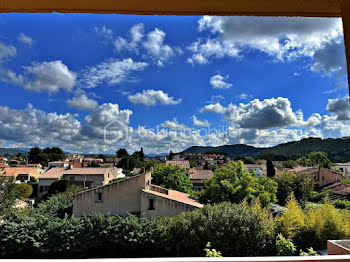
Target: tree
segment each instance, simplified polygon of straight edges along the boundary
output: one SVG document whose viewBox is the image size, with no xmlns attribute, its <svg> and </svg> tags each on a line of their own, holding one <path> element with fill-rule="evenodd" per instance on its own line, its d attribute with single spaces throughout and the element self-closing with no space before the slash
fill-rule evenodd
<svg viewBox="0 0 350 262">
<path fill-rule="evenodd" d="M 178 166 L 168 165 L 166 165 L 162 164 L 155 168 L 152 173 L 152 182 L 156 185 L 170 189 L 177 190 L 182 192 L 189 193 L 191 192 L 192 184 L 189 178 L 186 173 L 187 172 L 185 168 L 182 168 Z"/>
<path fill-rule="evenodd" d="M 126 149 L 122 148 L 120 148 L 116 153 L 117 157 L 120 158 L 124 158 L 129 156 L 129 155 Z"/>
<path fill-rule="evenodd" d="M 314 181 L 308 176 L 302 173 L 290 173 L 286 172 L 275 176 L 274 179 L 278 183 L 277 197 L 279 205 L 284 205 L 291 193 L 293 193 L 297 201 L 301 202 L 309 199 L 314 189 Z"/>
<path fill-rule="evenodd" d="M 197 167 L 197 162 L 195 161 L 190 161 L 190 168 L 194 168 Z"/>
<path fill-rule="evenodd" d="M 270 203 L 276 202 L 277 183 L 273 181 L 273 180 L 263 176 L 258 178 L 255 174 L 250 173 L 248 169 L 244 166 L 243 162 L 237 162 L 231 161 L 220 168 L 215 170 L 212 178 L 208 179 L 205 183 L 204 189 L 198 193 L 198 197 L 199 201 L 206 204 L 208 203 L 212 204 L 227 201 L 234 203 L 239 203 L 245 199 L 249 201 L 249 202 L 259 197 L 262 205 L 266 206 Z"/>
<path fill-rule="evenodd" d="M 324 168 L 330 168 L 331 164 L 331 162 L 328 158 L 327 153 L 319 151 L 317 151 L 310 153 L 308 156 L 311 166 L 317 166 L 319 165 Z"/>
<path fill-rule="evenodd" d="M 16 189 L 18 193 L 19 198 L 22 200 L 29 198 L 30 196 L 33 192 L 33 187 L 31 185 L 24 183 L 20 184 L 16 184 Z"/>
<path fill-rule="evenodd" d="M 267 171 L 267 177 L 274 177 L 275 175 L 275 169 L 271 159 L 268 159 L 266 163 Z"/>
<path fill-rule="evenodd" d="M 144 161 L 144 155 L 145 157 L 142 146 L 140 151 L 135 151 L 132 155 L 132 157 L 136 160 L 138 160 L 142 162 Z"/>
<path fill-rule="evenodd" d="M 103 160 L 103 162 L 106 162 L 106 158 L 103 154 L 99 154 L 98 157 L 99 158 Z"/>
<path fill-rule="evenodd" d="M 171 151 L 173 150 L 170 150 L 169 156 L 169 160 L 172 160 L 175 154 Z"/>
<path fill-rule="evenodd" d="M 7 180 L 0 178 L 0 216 L 5 215 L 7 214 L 14 204 L 16 200 L 18 197 L 18 192 L 16 186 L 13 179 L 9 180 Z"/>
<path fill-rule="evenodd" d="M 293 160 L 288 160 L 284 162 L 283 165 L 284 168 L 288 168 L 291 169 L 295 167 L 296 166 L 296 162 Z"/>
<path fill-rule="evenodd" d="M 44 199 L 51 197 L 51 196 L 59 193 L 63 193 L 67 191 L 69 189 L 70 185 L 70 181 L 66 179 L 61 179 L 52 183 L 47 194 L 45 195 Z"/>
</svg>

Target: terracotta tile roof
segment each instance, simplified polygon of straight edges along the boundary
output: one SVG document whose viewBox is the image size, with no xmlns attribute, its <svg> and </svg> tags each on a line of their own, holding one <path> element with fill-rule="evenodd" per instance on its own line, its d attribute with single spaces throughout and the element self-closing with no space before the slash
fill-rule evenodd
<svg viewBox="0 0 350 262">
<path fill-rule="evenodd" d="M 246 168 L 260 168 L 260 165 L 254 164 L 244 164 Z"/>
<path fill-rule="evenodd" d="M 343 195 L 345 196 L 350 195 L 350 185 L 343 183 L 339 182 L 341 183 L 335 183 L 329 186 L 325 187 L 324 186 L 324 190 L 331 190 L 336 194 Z"/>
<path fill-rule="evenodd" d="M 63 174 L 66 175 L 102 175 L 109 171 L 115 170 L 117 169 L 103 168 L 74 168 L 72 169 L 64 170 Z"/>
<path fill-rule="evenodd" d="M 311 167 L 306 167 L 301 166 L 288 170 L 288 172 L 300 173 L 299 172 L 313 173 L 319 170 L 317 169 L 319 168 Z"/>
<path fill-rule="evenodd" d="M 84 158 L 83 162 L 84 161 L 85 162 L 96 161 L 103 162 L 103 159 L 99 158 Z"/>
<path fill-rule="evenodd" d="M 164 198 L 172 200 L 189 205 L 197 207 L 202 208 L 204 205 L 190 198 L 189 199 L 189 194 L 183 193 L 178 191 L 166 189 L 160 187 L 158 188 L 163 189 L 159 191 L 164 191 L 164 189 L 167 193 L 167 194 L 159 192 L 152 190 L 147 190 L 143 189 L 143 192 Z M 157 187 L 159 186 L 152 185 L 152 187 Z"/>
<path fill-rule="evenodd" d="M 58 179 L 64 174 L 62 173 L 66 170 L 63 168 L 52 168 L 50 169 L 39 177 L 39 179 Z"/>
<path fill-rule="evenodd" d="M 194 170 L 194 172 L 191 172 L 190 175 L 190 179 L 193 180 L 205 180 L 210 178 L 214 175 L 213 174 L 212 170 Z"/>
<path fill-rule="evenodd" d="M 177 160 L 179 161 L 173 160 L 167 160 L 166 163 L 166 165 L 171 165 L 169 164 L 176 166 L 180 166 L 178 167 L 189 169 L 190 167 L 190 162 L 187 160 Z"/>
<path fill-rule="evenodd" d="M 5 168 L 10 166 L 0 163 L 0 168 Z"/>
<path fill-rule="evenodd" d="M 16 177 L 21 174 L 27 174 L 34 177 L 39 177 L 40 175 L 40 171 L 39 173 L 38 168 L 32 167 L 8 167 L 6 168 L 5 168 L 2 174 L 2 176 L 11 177 Z"/>
</svg>

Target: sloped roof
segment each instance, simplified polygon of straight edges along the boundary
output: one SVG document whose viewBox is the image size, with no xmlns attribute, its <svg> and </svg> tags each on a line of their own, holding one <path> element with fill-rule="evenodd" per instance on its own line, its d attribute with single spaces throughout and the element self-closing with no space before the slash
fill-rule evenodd
<svg viewBox="0 0 350 262">
<path fill-rule="evenodd" d="M 48 170 L 48 171 L 41 175 L 39 179 L 58 179 L 64 174 L 62 173 L 66 170 L 63 168 L 52 168 Z"/>
<path fill-rule="evenodd" d="M 96 167 L 98 168 L 76 168 L 65 170 L 64 170 L 63 174 L 66 175 L 102 175 L 109 171 L 111 172 L 114 169 L 108 168 L 102 168 Z"/>
<path fill-rule="evenodd" d="M 3 176 L 10 177 L 16 177 L 21 174 L 27 174 L 31 176 L 38 177 L 40 176 L 40 172 L 39 172 L 38 168 L 34 167 L 6 167 L 1 175 Z"/>
<path fill-rule="evenodd" d="M 166 163 L 166 165 L 170 165 L 179 166 L 179 167 L 189 169 L 190 167 L 190 162 L 187 160 L 167 160 Z"/>
<path fill-rule="evenodd" d="M 210 178 L 214 175 L 213 174 L 212 170 L 194 170 L 194 172 L 190 173 L 190 179 L 193 180 L 205 180 Z"/>
<path fill-rule="evenodd" d="M 160 197 L 176 201 L 182 203 L 200 208 L 202 208 L 204 205 L 200 203 L 193 199 L 189 198 L 189 194 L 188 194 L 174 190 L 165 189 L 163 190 L 167 191 L 167 194 L 159 192 L 153 190 L 149 190 L 143 189 L 143 192 Z M 158 187 L 153 185 L 152 185 L 154 187 Z"/>
</svg>

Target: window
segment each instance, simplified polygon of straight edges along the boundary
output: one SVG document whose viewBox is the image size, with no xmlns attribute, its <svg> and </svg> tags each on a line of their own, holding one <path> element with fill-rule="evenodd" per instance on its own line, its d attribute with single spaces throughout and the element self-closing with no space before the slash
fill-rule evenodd
<svg viewBox="0 0 350 262">
<path fill-rule="evenodd" d="M 96 202 L 98 203 L 103 202 L 102 199 L 102 192 L 97 192 L 96 195 Z"/>
<path fill-rule="evenodd" d="M 155 210 L 154 205 L 154 199 L 149 199 L 149 206 L 148 210 Z"/>
<path fill-rule="evenodd" d="M 75 181 L 75 177 L 73 176 L 71 176 L 70 179 L 70 181 Z"/>
<path fill-rule="evenodd" d="M 323 175 L 322 178 L 323 182 L 325 179 Z"/>
<path fill-rule="evenodd" d="M 43 193 L 44 190 L 44 186 L 40 186 L 39 191 L 41 193 Z"/>
<path fill-rule="evenodd" d="M 45 192 L 48 192 L 50 188 L 50 186 L 45 186 L 44 189 Z"/>
</svg>

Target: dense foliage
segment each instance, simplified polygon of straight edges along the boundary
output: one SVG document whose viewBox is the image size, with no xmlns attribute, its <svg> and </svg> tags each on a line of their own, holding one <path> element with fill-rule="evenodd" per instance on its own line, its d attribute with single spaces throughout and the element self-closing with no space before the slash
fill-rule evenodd
<svg viewBox="0 0 350 262">
<path fill-rule="evenodd" d="M 16 185 L 13 180 L 7 180 L 0 178 L 0 216 L 8 215 L 6 214 L 10 212 L 10 211 L 16 200 L 17 197 L 18 199 L 18 194 L 17 190 Z"/>
<path fill-rule="evenodd" d="M 286 172 L 275 176 L 274 179 L 277 183 L 278 187 L 277 194 L 278 204 L 283 205 L 285 204 L 287 199 L 289 195 L 293 192 L 295 197 L 299 202 L 306 201 L 312 197 L 312 193 L 314 188 L 314 181 L 308 176 L 302 173 L 298 173 L 298 174 Z"/>
<path fill-rule="evenodd" d="M 205 183 L 204 189 L 198 193 L 198 200 L 203 203 L 218 203 L 226 201 L 234 203 L 239 203 L 245 199 L 251 201 L 259 197 L 262 205 L 266 206 L 270 203 L 276 202 L 277 184 L 271 179 L 264 176 L 258 177 L 247 169 L 242 162 L 237 162 L 231 161 L 220 168 L 215 170 L 212 178 L 208 179 Z"/>
<path fill-rule="evenodd" d="M 18 195 L 18 197 L 22 200 L 24 200 L 30 197 L 33 192 L 33 187 L 31 185 L 24 183 L 20 183 L 22 184 L 17 184 L 15 185 Z"/>
<path fill-rule="evenodd" d="M 152 171 L 152 183 L 159 186 L 169 189 L 171 189 L 183 192 L 189 193 L 191 192 L 192 184 L 187 174 L 186 175 L 187 171 L 185 168 L 178 167 L 180 166 L 166 165 L 163 164 L 158 166 Z"/>
<path fill-rule="evenodd" d="M 48 148 L 48 147 L 43 150 L 43 151 L 38 147 L 32 147 L 28 154 L 28 159 L 29 163 L 33 163 L 37 164 L 39 163 L 43 165 L 43 166 L 47 166 L 49 160 L 50 161 L 55 161 L 62 160 L 66 157 L 62 149 L 57 147 Z"/>
</svg>

